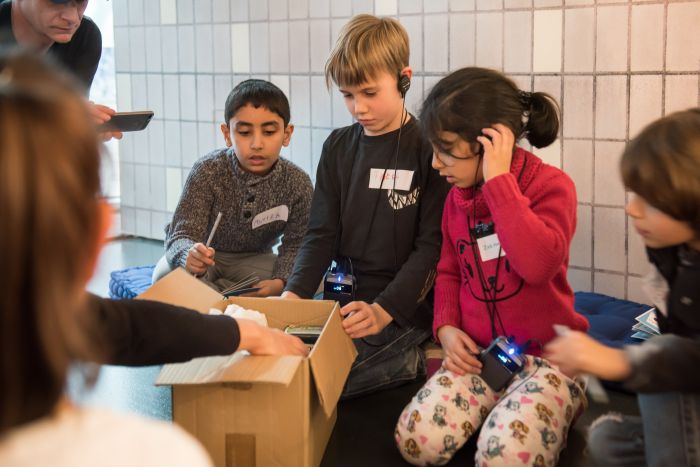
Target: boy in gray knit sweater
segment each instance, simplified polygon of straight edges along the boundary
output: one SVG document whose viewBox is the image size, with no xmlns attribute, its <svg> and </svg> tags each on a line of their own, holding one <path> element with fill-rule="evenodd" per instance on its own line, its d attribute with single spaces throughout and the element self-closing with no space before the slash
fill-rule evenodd
<svg viewBox="0 0 700 467">
<path fill-rule="evenodd" d="M 262 280 L 253 286 L 260 289 L 251 295 L 258 296 L 279 295 L 283 289 L 306 231 L 313 188 L 308 174 L 291 162 L 280 157 L 280 149 L 289 144 L 293 130 L 288 100 L 282 91 L 273 84 L 263 80 L 249 79 L 236 86 L 228 96 L 225 106 L 225 122 L 220 126 L 227 147 L 213 151 L 197 161 L 190 172 L 171 223 L 166 226 L 166 253 L 154 270 L 153 278 L 155 282 L 176 267 L 182 267 L 219 291 L 254 273 Z M 210 246 L 204 244 L 220 211 L 222 218 Z M 272 248 L 282 236 L 279 255 L 272 254 Z"/>
</svg>

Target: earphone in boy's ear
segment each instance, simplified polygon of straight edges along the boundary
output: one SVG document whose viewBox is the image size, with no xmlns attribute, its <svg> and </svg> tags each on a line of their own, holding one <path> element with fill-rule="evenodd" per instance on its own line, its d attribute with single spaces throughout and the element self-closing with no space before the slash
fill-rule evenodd
<svg viewBox="0 0 700 467">
<path fill-rule="evenodd" d="M 410 87 L 410 79 L 407 75 L 403 74 L 399 74 L 398 79 L 398 89 L 400 93 L 402 98 L 405 98 L 405 96 Z"/>
</svg>

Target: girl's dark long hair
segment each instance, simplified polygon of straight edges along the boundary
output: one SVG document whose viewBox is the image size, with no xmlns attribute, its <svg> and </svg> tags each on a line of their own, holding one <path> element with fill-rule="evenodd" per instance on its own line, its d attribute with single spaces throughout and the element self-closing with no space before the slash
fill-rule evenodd
<svg viewBox="0 0 700 467">
<path fill-rule="evenodd" d="M 508 127 L 514 134 L 517 140 L 524 137 L 534 146 L 538 148 L 546 147 L 556 140 L 559 130 L 559 108 L 554 98 L 546 93 L 538 92 L 521 92 L 513 81 L 501 73 L 493 70 L 475 67 L 466 67 L 453 72 L 438 82 L 430 91 L 423 104 L 420 114 L 420 119 L 426 135 L 431 142 L 435 142 L 442 131 L 456 132 L 466 142 L 475 143 L 477 137 L 482 135 L 482 129 L 500 123 Z"/>
</svg>

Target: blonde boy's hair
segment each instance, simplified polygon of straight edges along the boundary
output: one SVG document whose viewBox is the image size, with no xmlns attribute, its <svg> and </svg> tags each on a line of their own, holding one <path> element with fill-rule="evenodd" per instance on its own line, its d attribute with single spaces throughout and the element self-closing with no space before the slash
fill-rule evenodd
<svg viewBox="0 0 700 467">
<path fill-rule="evenodd" d="M 326 85 L 330 87 L 331 81 L 340 86 L 353 86 L 362 84 L 377 76 L 379 72 L 384 71 L 398 76 L 400 70 L 409 65 L 409 40 L 407 32 L 399 22 L 392 18 L 380 18 L 366 14 L 354 16 L 341 30 L 339 36 L 325 66 Z"/>
</svg>

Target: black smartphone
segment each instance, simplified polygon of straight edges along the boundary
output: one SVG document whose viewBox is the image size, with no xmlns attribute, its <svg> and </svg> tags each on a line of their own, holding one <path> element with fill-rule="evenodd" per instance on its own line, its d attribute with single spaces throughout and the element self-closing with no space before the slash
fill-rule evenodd
<svg viewBox="0 0 700 467">
<path fill-rule="evenodd" d="M 138 111 L 134 112 L 118 112 L 114 114 L 110 120 L 98 126 L 98 132 L 113 131 L 119 131 L 123 132 L 140 131 L 146 128 L 148 124 L 155 114 L 151 111 Z"/>
</svg>

